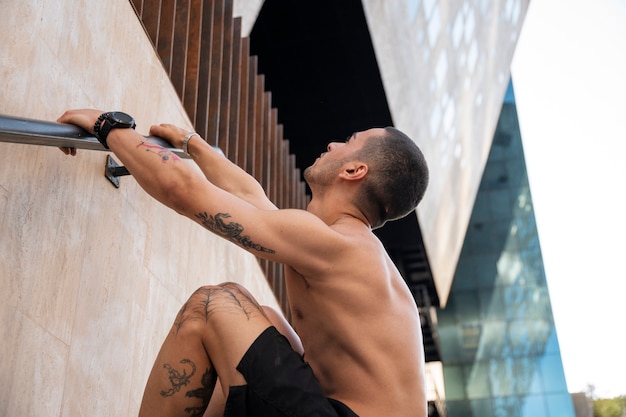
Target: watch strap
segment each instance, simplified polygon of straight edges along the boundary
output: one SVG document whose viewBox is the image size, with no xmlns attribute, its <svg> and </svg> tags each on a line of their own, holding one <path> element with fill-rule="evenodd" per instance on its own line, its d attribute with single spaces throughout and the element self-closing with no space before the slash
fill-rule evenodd
<svg viewBox="0 0 626 417">
<path fill-rule="evenodd" d="M 98 139 L 105 148 L 109 149 L 107 142 L 108 135 L 112 129 L 119 128 L 131 128 L 135 130 L 136 124 L 132 117 L 124 113 L 120 112 L 104 112 L 98 119 L 98 120 L 94 126 L 94 131 Z M 130 119 L 130 123 L 118 121 L 115 116 L 115 115 L 122 115 Z"/>
<path fill-rule="evenodd" d="M 95 136 L 106 149 L 110 149 L 109 148 L 106 141 L 106 137 L 105 135 L 104 140 L 101 136 L 101 126 L 104 120 L 109 117 L 110 113 L 111 112 L 105 112 L 100 115 L 95 123 L 93 128 Z"/>
</svg>

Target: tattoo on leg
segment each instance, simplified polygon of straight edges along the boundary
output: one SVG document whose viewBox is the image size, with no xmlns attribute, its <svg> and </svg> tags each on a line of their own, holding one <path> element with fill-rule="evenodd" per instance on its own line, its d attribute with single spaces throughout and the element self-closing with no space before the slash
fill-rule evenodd
<svg viewBox="0 0 626 417">
<path fill-rule="evenodd" d="M 146 151 L 157 154 L 161 158 L 163 163 L 167 162 L 170 158 L 173 160 L 181 160 L 178 156 L 170 151 L 158 145 L 145 141 L 141 141 L 137 147 L 137 148 L 142 147 L 146 148 Z"/>
<path fill-rule="evenodd" d="M 200 219 L 205 228 L 247 249 L 253 249 L 262 252 L 271 253 L 275 253 L 275 251 L 256 243 L 252 242 L 249 236 L 242 235 L 244 229 L 242 225 L 235 222 L 225 223 L 223 219 L 232 217 L 227 213 L 217 213 L 215 216 L 209 215 L 205 212 L 196 214 L 196 217 Z"/>
<path fill-rule="evenodd" d="M 187 309 L 188 305 L 187 301 L 181 308 L 174 322 L 174 326 L 176 329 L 176 333 L 178 333 L 179 332 L 181 327 L 186 320 L 187 316 L 185 313 Z"/>
<path fill-rule="evenodd" d="M 177 335 L 188 320 L 202 320 L 207 324 L 211 315 L 218 311 L 242 312 L 249 319 L 255 314 L 259 314 L 264 315 L 261 307 L 255 299 L 248 293 L 239 289 L 236 284 L 230 283 L 224 283 L 217 286 L 211 286 L 203 287 L 195 291 L 191 297 L 180 309 L 173 324 L 172 331 Z"/>
<path fill-rule="evenodd" d="M 181 388 L 189 383 L 191 378 L 195 373 L 196 369 L 196 365 L 189 359 L 183 359 L 179 362 L 182 364 L 186 364 L 190 365 L 191 369 L 191 373 L 187 376 L 187 371 L 183 369 L 182 373 L 175 369 L 170 365 L 166 363 L 163 366 L 166 370 L 167 368 L 169 376 L 168 377 L 172 386 L 169 390 L 160 392 L 161 396 L 166 397 L 171 396 L 180 391 Z"/>
<path fill-rule="evenodd" d="M 187 392 L 185 397 L 194 398 L 198 398 L 202 399 L 202 405 L 197 407 L 191 407 L 185 408 L 185 412 L 189 414 L 192 417 L 202 417 L 208 405 L 216 385 L 217 374 L 214 368 L 206 370 L 202 377 L 201 383 L 202 387 Z"/>
</svg>

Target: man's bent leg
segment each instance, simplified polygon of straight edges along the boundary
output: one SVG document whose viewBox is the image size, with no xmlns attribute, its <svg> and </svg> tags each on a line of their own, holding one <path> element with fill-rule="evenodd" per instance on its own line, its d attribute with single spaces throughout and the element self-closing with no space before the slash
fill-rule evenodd
<svg viewBox="0 0 626 417">
<path fill-rule="evenodd" d="M 270 323 L 258 304 L 250 294 L 238 284 L 227 283 L 216 286 L 209 286 L 198 289 L 181 308 L 172 327 L 163 344 L 155 362 L 147 383 L 139 415 L 144 416 L 202 416 L 214 390 L 216 378 L 218 373 L 226 396 L 229 386 L 246 384 L 245 379 L 235 368 L 249 347 L 263 331 L 269 327 Z"/>
<path fill-rule="evenodd" d="M 281 313 L 280 313 L 273 308 L 262 304 L 261 309 L 274 327 L 287 338 L 293 350 L 302 355 L 304 352 L 301 341 L 295 331 Z M 204 417 L 222 417 L 224 413 L 225 400 L 220 381 L 218 378 L 214 391 L 206 411 L 205 412 Z"/>
</svg>

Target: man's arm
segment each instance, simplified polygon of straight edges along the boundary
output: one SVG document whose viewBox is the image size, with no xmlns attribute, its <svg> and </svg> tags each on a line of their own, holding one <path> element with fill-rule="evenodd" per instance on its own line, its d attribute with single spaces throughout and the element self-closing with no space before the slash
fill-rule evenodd
<svg viewBox="0 0 626 417">
<path fill-rule="evenodd" d="M 269 210 L 276 209 L 275 205 L 268 199 L 262 187 L 256 179 L 218 152 L 199 136 L 193 135 L 188 142 L 188 152 L 210 182 L 222 189 L 252 204 L 256 207 Z M 177 148 L 182 148 L 183 141 L 187 131 L 171 124 L 163 124 L 151 127 L 150 134 L 165 139 Z"/>
<path fill-rule="evenodd" d="M 316 216 L 303 210 L 281 210 L 261 208 L 215 185 L 190 165 L 171 152 L 149 141 L 131 129 L 113 129 L 107 139 L 108 145 L 146 192 L 163 204 L 188 217 L 212 232 L 258 256 L 273 261 L 290 265 L 303 274 L 328 269 L 346 246 L 346 240 Z M 94 124 L 101 112 L 96 110 L 76 110 L 67 112 L 57 121 L 79 125 L 92 133 Z"/>
</svg>

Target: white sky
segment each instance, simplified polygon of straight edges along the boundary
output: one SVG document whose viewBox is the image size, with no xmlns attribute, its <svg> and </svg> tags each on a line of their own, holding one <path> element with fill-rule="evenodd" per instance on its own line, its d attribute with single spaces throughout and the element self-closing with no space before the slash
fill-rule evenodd
<svg viewBox="0 0 626 417">
<path fill-rule="evenodd" d="M 585 391 L 587 384 L 594 384 L 598 397 L 609 397 L 626 394 L 626 181 L 626 0 L 531 0 L 512 66 L 512 73 L 528 170 L 544 261 L 569 392 Z"/>
</svg>

